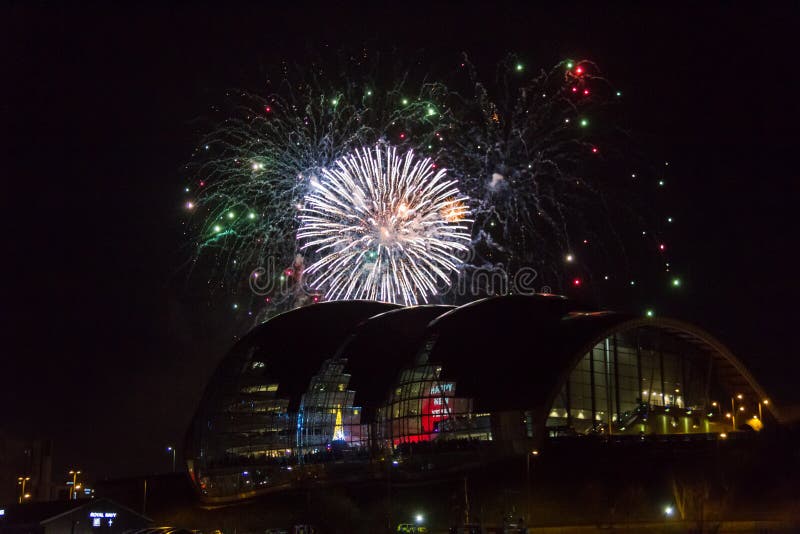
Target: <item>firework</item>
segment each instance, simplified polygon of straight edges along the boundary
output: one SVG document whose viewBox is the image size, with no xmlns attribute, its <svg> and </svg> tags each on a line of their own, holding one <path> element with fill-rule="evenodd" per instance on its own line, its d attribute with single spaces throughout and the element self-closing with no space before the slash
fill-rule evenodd
<svg viewBox="0 0 800 534">
<path fill-rule="evenodd" d="M 616 267 L 624 256 L 617 230 L 621 227 L 641 228 L 632 215 L 639 183 L 630 178 L 630 165 L 636 165 L 629 153 L 621 154 L 630 144 L 621 133 L 611 112 L 622 94 L 613 89 L 593 62 L 567 59 L 552 68 L 529 75 L 525 64 L 510 56 L 499 66 L 497 79 L 490 84 L 484 83 L 466 57 L 461 65 L 468 85 L 461 88 L 462 97 L 458 124 L 449 134 L 447 150 L 436 159 L 450 169 L 472 201 L 470 208 L 474 219 L 475 267 L 502 265 L 511 271 L 524 265 L 534 266 L 542 278 L 555 287 L 564 287 L 572 275 L 565 273 L 564 257 L 576 257 L 569 270 L 585 268 L 608 272 Z M 589 251 L 585 243 L 603 244 Z"/>
<path fill-rule="evenodd" d="M 266 267 L 267 272 L 259 271 L 258 282 L 264 286 L 275 285 L 275 293 L 259 298 L 278 311 L 317 298 L 284 287 L 301 279 L 304 259 L 296 254 L 298 216 L 312 179 L 344 155 L 358 148 L 389 140 L 402 147 L 431 155 L 442 148 L 441 134 L 452 121 L 445 102 L 447 89 L 435 83 L 411 83 L 409 74 L 401 72 L 380 85 L 375 79 L 372 67 L 348 65 L 329 74 L 316 69 L 312 72 L 298 70 L 291 80 L 285 73 L 265 98 L 248 92 L 230 92 L 221 108 L 213 107 L 212 127 L 197 148 L 192 162 L 186 168 L 193 180 L 185 187 L 184 209 L 191 215 L 188 232 L 194 239 L 194 262 L 202 261 L 202 273 L 211 287 L 221 287 L 227 292 L 239 291 L 255 269 Z"/>
<path fill-rule="evenodd" d="M 426 82 L 412 83 L 407 73 L 357 74 L 350 68 L 325 70 L 317 66 L 291 80 L 285 71 L 266 97 L 234 92 L 211 132 L 197 148 L 197 161 L 188 167 L 193 180 L 186 188 L 185 208 L 192 213 L 191 232 L 195 238 L 196 258 L 211 258 L 208 280 L 234 294 L 249 276 L 268 288 L 278 286 L 274 293 L 257 292 L 259 299 L 275 311 L 321 299 L 370 298 L 409 303 L 432 300 L 456 269 L 467 279 L 482 270 L 500 268 L 511 274 L 523 267 L 535 269 L 542 284 L 557 290 L 594 289 L 591 279 L 632 279 L 637 275 L 627 269 L 631 239 L 662 239 L 640 216 L 639 191 L 655 178 L 630 157 L 629 145 L 610 111 L 621 96 L 589 61 L 567 59 L 551 69 L 531 74 L 524 64 L 511 57 L 501 64 L 495 81 L 485 82 L 465 57 L 455 75 L 449 73 L 432 83 L 429 72 L 415 78 Z M 358 165 L 388 165 L 391 158 L 410 158 L 418 165 L 427 156 L 449 171 L 440 183 L 458 182 L 458 190 L 437 197 L 439 206 L 428 213 L 440 223 L 426 231 L 466 225 L 472 233 L 469 244 L 463 229 L 441 241 L 472 247 L 463 265 L 452 258 L 459 248 L 425 249 L 425 254 L 408 245 L 389 247 L 382 240 L 398 239 L 391 224 L 385 238 L 342 216 L 362 202 L 378 201 L 360 180 L 371 174 L 357 171 Z M 339 240 L 324 236 L 323 218 L 331 225 L 353 223 Z M 340 211 L 311 211 L 335 200 Z M 366 150 L 377 145 L 397 147 L 397 152 Z M 350 183 L 331 185 L 344 178 L 342 164 L 350 174 Z M 300 282 L 311 279 L 315 290 L 309 294 Z M 401 209 L 399 204 L 373 209 Z M 363 189 L 363 198 L 357 196 L 354 186 Z M 660 248 L 658 262 L 667 259 Z M 263 265 L 267 271 L 252 272 Z"/>
<path fill-rule="evenodd" d="M 424 301 L 448 285 L 462 262 L 456 254 L 466 251 L 471 240 L 470 222 L 467 218 L 466 198 L 459 193 L 454 180 L 448 179 L 444 169 L 436 170 L 430 159 L 417 159 L 411 150 L 399 156 L 395 147 L 378 145 L 373 149 L 363 148 L 337 161 L 331 168 L 323 170 L 319 179 L 313 182 L 300 216 L 301 225 L 298 234 L 302 251 L 313 251 L 316 260 L 305 269 L 313 289 L 324 290 L 327 299 L 373 299 L 409 305 Z"/>
</svg>

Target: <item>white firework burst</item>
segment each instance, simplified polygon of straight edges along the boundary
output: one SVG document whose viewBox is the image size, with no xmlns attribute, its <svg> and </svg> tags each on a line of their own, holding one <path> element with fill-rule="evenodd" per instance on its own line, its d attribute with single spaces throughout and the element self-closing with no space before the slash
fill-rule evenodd
<svg viewBox="0 0 800 534">
<path fill-rule="evenodd" d="M 395 148 L 377 146 L 373 149 L 363 148 L 338 160 L 332 168 L 323 170 L 321 178 L 313 180 L 301 211 L 298 235 L 302 250 L 311 250 L 314 261 L 305 271 L 313 289 L 324 291 L 326 300 L 371 299 L 409 305 L 424 301 L 450 285 L 452 275 L 462 263 L 456 255 L 467 250 L 471 239 L 466 197 L 461 195 L 454 180 L 448 180 L 445 169 L 437 170 L 430 159 L 415 159 L 412 150 L 398 156 Z"/>
</svg>

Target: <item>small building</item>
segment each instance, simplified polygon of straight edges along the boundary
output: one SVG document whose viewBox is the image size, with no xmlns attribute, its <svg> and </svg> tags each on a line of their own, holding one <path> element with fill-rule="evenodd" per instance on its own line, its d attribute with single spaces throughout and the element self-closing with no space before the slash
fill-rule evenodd
<svg viewBox="0 0 800 534">
<path fill-rule="evenodd" d="M 88 500 L 73 500 L 25 503 L 8 506 L 0 506 L 0 533 L 5 534 L 85 534 L 116 533 L 144 529 L 152 525 L 153 521 L 147 517 L 108 499 L 101 498 Z"/>
</svg>

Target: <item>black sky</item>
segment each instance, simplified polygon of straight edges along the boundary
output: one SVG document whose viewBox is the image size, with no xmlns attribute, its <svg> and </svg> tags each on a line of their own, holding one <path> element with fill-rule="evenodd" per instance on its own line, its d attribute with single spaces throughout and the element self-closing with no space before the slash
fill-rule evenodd
<svg viewBox="0 0 800 534">
<path fill-rule="evenodd" d="M 354 9 L 329 5 L 301 8 L 140 8 L 121 9 L 27 8 L 13 2 L 0 8 L 0 145 L 2 152 L 2 340 L 0 344 L 0 434 L 55 438 L 57 470 L 78 464 L 97 478 L 166 470 L 166 443 L 179 443 L 208 377 L 246 318 L 232 315 L 229 302 L 188 291 L 180 266 L 187 256 L 181 223 L 182 169 L 200 135 L 195 123 L 232 86 L 256 90 L 279 59 L 294 60 L 322 46 L 422 49 L 441 62 L 465 50 L 480 64 L 490 65 L 511 50 L 532 66 L 548 67 L 565 57 L 589 57 L 625 92 L 624 114 L 652 159 L 671 161 L 670 197 L 677 223 L 670 244 L 675 264 L 681 265 L 684 282 L 680 295 L 632 293 L 624 298 L 632 311 L 651 304 L 664 314 L 696 322 L 723 340 L 750 366 L 759 380 L 783 402 L 800 403 L 791 377 L 800 374 L 794 328 L 798 322 L 797 237 L 798 68 L 795 54 L 798 11 L 788 6 L 639 8 L 615 3 L 554 10 L 484 5 L 423 7 L 399 3 Z"/>
</svg>

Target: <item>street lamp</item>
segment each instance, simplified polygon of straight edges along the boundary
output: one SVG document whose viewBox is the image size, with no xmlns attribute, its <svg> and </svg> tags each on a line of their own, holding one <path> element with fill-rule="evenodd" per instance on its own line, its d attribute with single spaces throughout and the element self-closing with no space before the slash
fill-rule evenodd
<svg viewBox="0 0 800 534">
<path fill-rule="evenodd" d="M 538 449 L 534 449 L 529 452 L 531 453 L 526 455 L 526 485 L 527 503 L 526 509 L 527 521 L 530 522 L 531 520 L 531 498 L 530 463 L 531 457 L 538 457 L 539 453 Z"/>
<path fill-rule="evenodd" d="M 77 483 L 77 476 L 81 474 L 81 471 L 77 470 L 70 470 L 69 473 L 73 477 L 72 484 L 70 491 L 70 500 L 77 499 L 77 493 L 75 490 Z"/>
<path fill-rule="evenodd" d="M 669 505 L 664 508 L 664 512 L 665 518 L 666 519 L 672 516 L 674 512 L 674 508 L 670 505 Z"/>
<path fill-rule="evenodd" d="M 759 419 L 763 423 L 762 409 L 762 405 L 769 405 L 769 399 L 765 399 L 758 403 Z"/>
<path fill-rule="evenodd" d="M 18 483 L 21 487 L 20 492 L 19 503 L 21 504 L 24 499 L 30 498 L 30 494 L 26 493 L 25 489 L 27 482 L 32 479 L 29 477 L 24 477 L 20 476 L 22 477 L 18 477 Z"/>
<path fill-rule="evenodd" d="M 424 521 L 424 517 L 423 515 L 418 513 L 415 517 L 415 520 L 417 524 L 422 524 Z"/>
<path fill-rule="evenodd" d="M 176 450 L 173 446 L 168 446 L 167 448 L 167 452 L 171 452 L 172 456 L 172 471 L 175 472 L 176 470 Z"/>
</svg>

